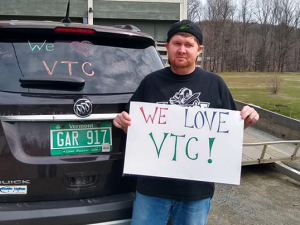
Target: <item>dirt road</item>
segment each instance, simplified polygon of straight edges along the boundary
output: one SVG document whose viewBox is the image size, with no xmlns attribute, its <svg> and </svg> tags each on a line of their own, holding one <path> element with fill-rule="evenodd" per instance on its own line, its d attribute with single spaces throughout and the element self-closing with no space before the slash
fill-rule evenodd
<svg viewBox="0 0 300 225">
<path fill-rule="evenodd" d="M 216 184 L 216 190 L 214 198 L 212 200 L 212 207 L 209 216 L 207 225 L 300 225 L 300 183 L 284 175 L 277 172 L 266 165 L 258 165 L 254 166 L 244 166 L 242 169 L 242 174 L 241 185 L 239 186 Z"/>
</svg>

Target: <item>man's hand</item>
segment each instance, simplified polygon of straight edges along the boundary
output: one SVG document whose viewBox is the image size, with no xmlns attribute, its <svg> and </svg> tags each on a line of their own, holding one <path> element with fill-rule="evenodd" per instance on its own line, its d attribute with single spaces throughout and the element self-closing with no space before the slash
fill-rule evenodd
<svg viewBox="0 0 300 225">
<path fill-rule="evenodd" d="M 131 124 L 131 118 L 129 114 L 127 112 L 123 111 L 123 112 L 117 115 L 113 121 L 113 123 L 116 127 L 121 129 L 126 133 L 127 133 L 127 129 Z"/>
<path fill-rule="evenodd" d="M 259 115 L 253 108 L 248 106 L 244 106 L 242 110 L 241 111 L 241 116 L 244 121 L 244 129 L 245 129 L 251 125 L 255 123 L 259 120 Z"/>
</svg>

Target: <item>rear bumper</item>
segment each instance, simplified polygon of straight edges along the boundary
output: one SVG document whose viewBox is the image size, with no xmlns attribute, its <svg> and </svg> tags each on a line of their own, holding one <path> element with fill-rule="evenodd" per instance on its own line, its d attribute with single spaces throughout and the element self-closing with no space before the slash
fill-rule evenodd
<svg viewBox="0 0 300 225">
<path fill-rule="evenodd" d="M 126 220 L 123 220 L 115 221 L 100 223 L 92 224 L 88 224 L 91 225 L 130 225 L 131 221 L 130 219 Z"/>
<path fill-rule="evenodd" d="M 124 194 L 97 198 L 93 198 L 73 200 L 57 201 L 39 202 L 5 203 L 0 203 L 0 225 L 12 225 L 16 224 L 21 225 L 32 225 L 36 224 L 51 225 L 55 224 L 60 225 L 66 225 L 70 224 L 74 225 L 85 224 L 93 224 L 98 223 L 101 225 L 115 224 L 122 225 L 129 224 L 131 216 L 133 202 L 135 197 L 134 193 L 128 193 Z"/>
</svg>

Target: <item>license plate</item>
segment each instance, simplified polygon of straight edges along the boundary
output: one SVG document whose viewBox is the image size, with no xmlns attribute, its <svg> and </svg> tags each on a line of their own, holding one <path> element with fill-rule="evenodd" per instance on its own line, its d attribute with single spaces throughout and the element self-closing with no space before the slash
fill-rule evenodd
<svg viewBox="0 0 300 225">
<path fill-rule="evenodd" d="M 104 152 L 112 152 L 112 147 L 111 122 L 107 121 L 100 121 L 98 122 L 86 122 L 84 123 L 80 122 L 76 122 L 53 124 L 50 125 L 50 139 L 51 147 L 50 151 L 51 155 L 56 156 L 63 155 L 84 154 Z"/>
</svg>

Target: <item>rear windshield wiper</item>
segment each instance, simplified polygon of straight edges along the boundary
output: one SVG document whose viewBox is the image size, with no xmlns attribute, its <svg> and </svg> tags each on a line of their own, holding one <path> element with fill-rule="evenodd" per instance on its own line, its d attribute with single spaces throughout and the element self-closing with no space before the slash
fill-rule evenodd
<svg viewBox="0 0 300 225">
<path fill-rule="evenodd" d="M 77 77 L 21 77 L 19 80 L 22 87 L 27 88 L 43 89 L 58 90 L 81 90 L 83 89 L 85 84 L 85 80 L 83 78 Z"/>
</svg>

